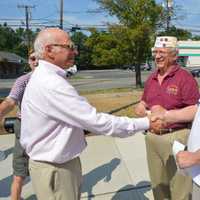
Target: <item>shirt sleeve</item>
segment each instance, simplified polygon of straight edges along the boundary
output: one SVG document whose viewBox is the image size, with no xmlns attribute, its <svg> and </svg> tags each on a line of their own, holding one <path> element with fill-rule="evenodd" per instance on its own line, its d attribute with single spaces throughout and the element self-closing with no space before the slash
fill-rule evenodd
<svg viewBox="0 0 200 200">
<path fill-rule="evenodd" d="M 186 81 L 184 78 L 184 82 L 181 88 L 182 98 L 182 103 L 186 106 L 197 104 L 200 97 L 199 90 L 197 82 L 192 76 L 193 75 L 188 74 L 188 76 L 186 76 Z"/>
<path fill-rule="evenodd" d="M 12 98 L 17 104 L 20 104 L 22 100 L 25 89 L 27 84 L 30 77 L 28 74 L 24 76 L 22 76 L 17 79 L 16 80 L 8 96 L 8 98 Z"/>
<path fill-rule="evenodd" d="M 119 137 L 126 137 L 133 134 L 138 131 L 145 130 L 149 128 L 149 122 L 148 118 L 140 118 L 136 119 L 125 117 L 119 117 L 112 115 L 104 113 L 98 113 L 95 108 L 88 103 L 86 99 L 78 95 L 75 89 L 71 86 L 63 87 L 57 87 L 49 92 L 50 96 L 48 98 L 48 106 L 49 104 L 48 114 L 52 117 L 65 123 L 67 123 L 73 126 L 90 131 L 94 133 L 107 135 L 111 135 Z"/>
</svg>

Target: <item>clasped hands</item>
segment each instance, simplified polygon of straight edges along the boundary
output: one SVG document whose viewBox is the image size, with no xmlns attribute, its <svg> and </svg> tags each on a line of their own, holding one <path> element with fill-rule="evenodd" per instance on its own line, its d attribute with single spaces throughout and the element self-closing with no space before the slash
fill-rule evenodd
<svg viewBox="0 0 200 200">
<path fill-rule="evenodd" d="M 150 112 L 147 112 L 147 117 L 149 118 L 150 122 L 150 132 L 157 134 L 162 134 L 164 132 L 165 128 L 167 125 L 166 120 L 165 122 L 165 117 L 167 110 L 161 106 L 160 105 L 156 105 L 151 108 Z"/>
</svg>

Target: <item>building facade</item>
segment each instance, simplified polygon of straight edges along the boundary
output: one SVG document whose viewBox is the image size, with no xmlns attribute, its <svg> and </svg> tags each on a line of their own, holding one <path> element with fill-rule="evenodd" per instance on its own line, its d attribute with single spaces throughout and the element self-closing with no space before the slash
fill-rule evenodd
<svg viewBox="0 0 200 200">
<path fill-rule="evenodd" d="M 0 78 L 15 78 L 23 74 L 24 70 L 24 67 L 27 62 L 25 59 L 13 53 L 6 52 L 4 51 L 0 51 Z"/>
<path fill-rule="evenodd" d="M 187 40 L 189 41 L 178 41 L 179 55 L 179 60 L 182 65 L 189 68 L 193 68 L 200 67 L 200 41 L 193 41 Z"/>
</svg>

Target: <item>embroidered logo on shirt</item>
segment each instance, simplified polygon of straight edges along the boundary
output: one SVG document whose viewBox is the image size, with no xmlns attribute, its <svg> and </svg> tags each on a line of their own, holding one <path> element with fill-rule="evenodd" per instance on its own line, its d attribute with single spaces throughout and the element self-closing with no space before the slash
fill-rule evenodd
<svg viewBox="0 0 200 200">
<path fill-rule="evenodd" d="M 178 87 L 175 85 L 169 85 L 167 88 L 167 93 L 171 95 L 177 95 L 178 93 Z"/>
</svg>

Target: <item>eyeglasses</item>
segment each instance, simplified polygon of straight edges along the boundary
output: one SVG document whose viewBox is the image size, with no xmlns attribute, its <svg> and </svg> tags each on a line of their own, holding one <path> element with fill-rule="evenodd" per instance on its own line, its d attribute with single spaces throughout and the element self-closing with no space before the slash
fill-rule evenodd
<svg viewBox="0 0 200 200">
<path fill-rule="evenodd" d="M 162 57 L 166 57 L 167 56 L 169 52 L 163 51 L 159 50 L 161 51 L 155 50 L 152 51 L 152 56 L 154 57 L 158 54 Z"/>
<path fill-rule="evenodd" d="M 29 57 L 29 60 L 34 61 L 36 61 L 36 57 Z"/>
<path fill-rule="evenodd" d="M 78 48 L 77 47 L 74 43 L 71 43 L 67 44 L 49 44 L 52 46 L 56 46 L 61 47 L 66 49 L 70 49 L 72 51 L 77 51 Z"/>
</svg>

